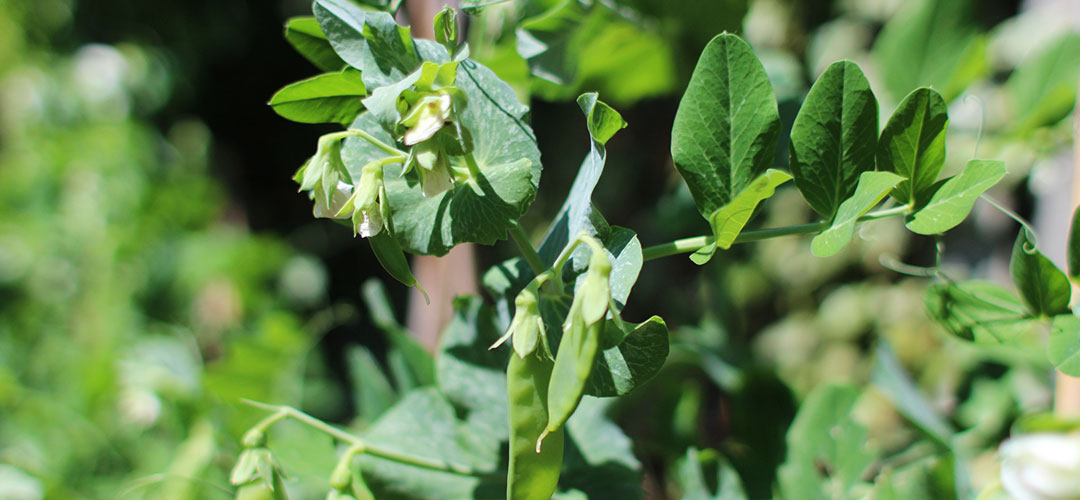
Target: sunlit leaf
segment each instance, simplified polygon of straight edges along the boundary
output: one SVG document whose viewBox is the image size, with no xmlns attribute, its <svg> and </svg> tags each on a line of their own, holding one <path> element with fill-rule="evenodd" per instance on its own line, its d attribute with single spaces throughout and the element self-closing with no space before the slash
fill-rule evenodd
<svg viewBox="0 0 1080 500">
<path fill-rule="evenodd" d="M 840 251 L 852 239 L 858 219 L 876 205 L 882 201 L 903 178 L 890 172 L 865 172 L 860 175 L 857 187 L 853 195 L 841 204 L 829 228 L 818 235 L 812 241 L 811 250 L 814 255 L 820 257 L 825 257 L 833 255 Z"/>
<path fill-rule="evenodd" d="M 748 44 L 735 35 L 723 34 L 713 39 L 704 49 L 677 110 L 673 126 L 671 151 L 675 167 L 686 181 L 699 211 L 706 219 L 730 202 L 771 165 L 780 124 L 775 96 L 763 66 Z"/>
<path fill-rule="evenodd" d="M 935 234 L 942 233 L 958 225 L 966 219 L 979 196 L 998 182 L 1007 173 L 1003 162 L 991 160 L 971 160 L 960 174 L 948 179 L 937 189 L 926 203 L 907 223 L 908 229 L 918 234 Z"/>
<path fill-rule="evenodd" d="M 875 169 L 874 155 L 878 137 L 878 104 L 867 80 L 857 65 L 849 61 L 840 61 L 830 66 L 816 81 L 799 111 L 792 128 L 790 165 L 796 185 L 812 208 L 828 221 L 833 219 L 841 203 L 854 193 L 861 173 Z"/>
<path fill-rule="evenodd" d="M 1029 237 L 1026 228 L 1022 228 L 1014 245 L 1010 265 L 1010 272 L 1026 307 L 1036 316 L 1050 317 L 1060 314 L 1070 313 L 1069 304 L 1071 293 L 1071 287 L 1067 276 L 1036 248 L 1034 243 Z"/>
<path fill-rule="evenodd" d="M 880 170 L 895 172 L 906 179 L 893 192 L 893 197 L 900 202 L 918 207 L 927 202 L 932 195 L 934 186 L 945 160 L 945 141 L 948 118 L 945 101 L 935 90 L 927 88 L 921 88 L 914 91 L 904 99 L 890 118 L 881 135 L 877 153 L 877 163 Z"/>
</svg>

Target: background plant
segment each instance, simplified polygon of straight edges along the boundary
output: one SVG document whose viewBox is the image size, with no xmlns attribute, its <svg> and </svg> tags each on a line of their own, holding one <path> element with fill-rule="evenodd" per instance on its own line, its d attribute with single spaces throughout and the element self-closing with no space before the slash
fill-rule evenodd
<svg viewBox="0 0 1080 500">
<path fill-rule="evenodd" d="M 777 239 L 716 253 L 708 266 L 698 268 L 679 257 L 650 261 L 628 301 L 629 311 L 661 312 L 672 329 L 672 355 L 658 378 L 608 407 L 608 412 L 633 439 L 635 456 L 643 462 L 649 495 L 679 496 L 680 485 L 711 484 L 688 469 L 674 468 L 689 446 L 713 446 L 732 462 L 754 498 L 769 496 L 774 469 L 786 456 L 780 437 L 806 391 L 823 380 L 856 383 L 861 389 L 879 364 L 869 334 L 889 339 L 897 357 L 933 406 L 970 444 L 974 480 L 997 474 L 989 460 L 995 445 L 1015 417 L 1047 406 L 1045 361 L 992 349 L 970 349 L 944 339 L 921 320 L 923 279 L 906 280 L 878 266 L 879 255 L 923 265 L 933 265 L 933 239 L 909 239 L 895 219 L 866 225 L 841 256 L 818 260 L 809 253 L 810 239 Z M 597 80 L 559 88 L 530 78 L 510 36 L 494 45 L 519 73 L 497 71 L 523 96 L 533 85 L 564 89 L 565 98 L 595 89 L 632 124 L 609 140 L 608 174 L 597 187 L 594 198 L 609 219 L 639 230 L 643 242 L 660 242 L 708 232 L 686 191 L 664 182 L 675 172 L 664 166 L 674 100 L 666 113 L 664 101 L 651 100 L 632 106 L 638 97 L 615 97 L 617 84 L 605 87 Z M 871 55 L 850 52 L 827 55 L 829 47 L 868 47 L 886 12 L 862 6 L 838 6 L 833 19 L 805 6 L 756 1 L 741 31 L 762 59 L 778 96 L 781 124 L 790 124 L 809 83 L 831 62 L 848 56 L 866 72 L 884 115 L 906 94 L 881 84 L 874 66 L 887 58 L 875 43 Z M 224 167 L 219 151 L 237 147 L 236 135 L 221 127 L 223 113 L 204 112 L 218 145 L 215 167 L 255 228 L 267 228 L 269 220 L 294 243 L 329 260 L 330 298 L 354 302 L 358 259 L 368 251 L 351 245 L 349 229 L 306 223 L 305 201 L 286 179 L 312 149 L 319 130 L 279 126 L 280 140 L 253 139 L 244 156 L 255 157 L 293 143 L 299 151 L 267 155 L 278 174 L 253 175 Z M 382 343 L 398 337 L 359 335 L 355 328 L 339 329 L 320 345 L 333 367 L 329 379 L 307 377 L 304 400 L 260 395 L 230 379 L 238 394 L 298 406 L 315 415 L 362 430 L 409 387 L 397 348 L 383 353 Z M 1006 53 L 1026 54 L 1022 38 L 1003 45 L 1011 28 L 1037 16 L 1019 16 L 985 35 L 995 15 L 991 6 L 978 21 L 959 12 L 946 26 L 963 26 L 961 40 L 986 39 L 994 73 L 977 72 L 968 88 L 988 102 L 979 157 L 1005 159 L 1010 174 L 990 195 L 1007 203 L 1018 192 L 1016 210 L 1030 214 L 1023 175 L 1034 158 L 1047 157 L 1068 135 L 1067 123 L 1048 118 L 1018 140 L 1009 132 L 1012 95 L 994 90 L 1012 68 Z M 668 70 L 640 73 L 666 76 L 667 88 L 648 95 L 680 94 L 703 46 L 721 27 L 709 25 L 695 32 L 695 17 L 676 10 L 660 13 L 641 2 L 633 7 L 642 16 L 632 21 L 597 8 L 588 15 L 590 30 L 610 23 L 633 39 L 652 40 L 643 32 L 681 41 L 660 51 L 670 55 Z M 869 440 L 882 443 L 885 457 L 908 448 L 915 459 L 903 477 L 918 478 L 935 463 L 943 463 L 941 448 L 901 418 L 877 389 L 861 390 L 856 420 L 870 429 Z M 533 102 L 532 119 L 543 152 L 545 185 L 569 186 L 575 166 L 590 144 L 580 137 L 581 113 L 574 102 L 564 106 Z M 977 203 L 976 224 L 958 227 L 960 238 L 945 239 L 945 274 L 955 278 L 964 277 L 971 262 L 980 273 L 1010 250 L 1016 226 L 1000 227 Z M 284 423 L 270 435 L 271 446 L 289 476 L 286 485 L 297 498 L 324 493 L 333 464 L 327 441 L 318 441 L 321 451 L 285 442 L 294 432 Z M 946 175 L 960 170 L 973 151 L 977 120 L 968 111 L 979 107 L 941 92 L 952 103 Z M 773 227 L 814 222 L 789 182 L 764 207 L 752 227 Z M 213 469 L 223 486 L 242 429 L 254 422 L 258 412 L 227 417 L 235 437 L 218 440 Z M 563 194 L 556 188 L 541 190 L 522 226 L 542 229 L 557 212 Z M 467 32 L 480 37 L 480 19 L 504 27 L 484 34 L 513 33 L 522 10 L 517 4 L 485 9 Z M 996 231 L 1005 242 L 996 254 L 964 243 L 977 227 L 984 242 Z M 262 78 L 244 75 L 245 89 L 263 88 L 304 75 L 299 67 L 293 75 Z M 343 338 L 352 343 L 358 337 L 368 344 L 373 356 L 337 354 Z M 613 175 L 616 164 L 644 172 L 652 182 L 634 188 L 626 176 Z M 102 6 L 98 12 L 80 8 L 74 19 L 125 19 Z M 1051 243 L 1056 233 L 1040 230 L 1039 248 L 1051 253 L 1065 246 Z M 488 262 L 499 262 L 513 248 L 506 244 L 482 255 Z M 485 43 L 473 42 L 473 55 L 494 69 Z M 247 62 L 233 59 L 224 72 L 263 71 Z M 662 197 L 659 209 L 636 209 L 630 198 L 652 200 Z M 674 276 L 688 285 L 680 291 L 653 281 Z M 742 10 L 735 8 L 723 26 L 738 31 Z M 716 464 L 715 453 L 693 453 L 698 464 Z M 337 388 L 348 376 L 341 366 L 352 366 L 358 382 Z M 866 313 L 879 300 L 894 305 L 885 313 Z M 774 167 L 785 165 L 787 147 L 780 143 Z M 938 53 L 954 55 L 965 43 L 950 43 Z M 908 15 L 889 25 L 918 24 L 920 17 Z M 274 203 L 251 210 L 260 195 Z M 631 153 L 628 144 L 658 144 Z M 596 63 L 575 54 L 581 68 Z M 378 365 L 381 378 L 361 370 Z M 288 50 L 282 45 L 272 53 L 277 60 Z M 539 40 L 547 36 L 539 27 L 531 28 Z M 612 35 L 600 28 L 597 43 Z M 307 463 L 320 471 L 299 473 Z M 252 35 L 264 47 L 273 40 Z M 223 19 L 233 9 L 204 19 Z M 400 298 L 401 288 L 389 288 L 393 298 Z M 361 306 L 361 317 L 371 315 L 372 308 Z M 322 355 L 308 359 L 318 368 Z M 560 139 L 552 129 L 567 131 Z"/>
</svg>

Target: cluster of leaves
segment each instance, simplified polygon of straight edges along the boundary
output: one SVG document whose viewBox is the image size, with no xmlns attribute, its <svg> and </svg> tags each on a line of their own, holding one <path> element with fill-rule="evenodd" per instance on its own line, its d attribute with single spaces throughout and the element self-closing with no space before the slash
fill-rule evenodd
<svg viewBox="0 0 1080 500">
<path fill-rule="evenodd" d="M 775 94 L 764 67 L 749 46 L 737 36 L 726 34 L 714 38 L 704 49 L 681 102 L 672 132 L 672 157 L 712 235 L 682 246 L 676 241 L 671 253 L 693 251 L 692 260 L 701 265 L 734 243 L 786 234 L 817 233 L 810 250 L 819 257 L 833 256 L 852 240 L 858 222 L 903 215 L 910 232 L 938 236 L 965 220 L 978 198 L 1006 175 L 1002 161 L 973 159 L 958 175 L 939 180 L 945 162 L 946 98 L 930 87 L 917 88 L 902 100 L 879 135 L 878 100 L 858 65 L 847 60 L 829 66 L 809 91 L 790 132 L 790 172 L 771 168 L 781 126 Z M 440 30 L 442 45 L 413 39 L 384 12 L 363 10 L 335 0 L 317 0 L 314 18 L 291 19 L 287 33 L 296 48 L 318 65 L 327 60 L 335 71 L 285 88 L 270 101 L 282 115 L 299 121 L 350 123 L 349 136 L 332 161 L 321 162 L 323 147 L 298 177 L 319 203 L 333 206 L 330 184 L 341 178 L 362 180 L 352 190 L 360 193 L 367 165 L 405 163 L 404 169 L 387 168 L 382 215 L 395 245 L 411 253 L 440 255 L 461 242 L 491 243 L 513 230 L 535 194 L 541 168 L 532 133 L 523 120 L 526 111 L 506 84 L 483 66 L 467 58 L 469 49 L 456 43 L 453 29 Z M 489 327 L 470 322 L 473 337 L 481 330 L 507 331 L 518 357 L 539 356 L 543 364 L 557 351 L 548 375 L 531 381 L 542 401 L 535 410 L 548 421 L 535 449 L 573 413 L 582 395 L 614 396 L 628 393 L 656 373 L 668 353 L 666 326 L 658 317 L 634 328 L 623 325 L 620 312 L 645 258 L 632 230 L 609 226 L 591 204 L 591 196 L 605 164 L 605 142 L 626 124 L 614 110 L 587 93 L 578 99 L 593 141 L 568 197 L 536 253 L 518 238 L 526 256 L 498 265 L 485 275 L 484 283 L 496 302 Z M 822 498 L 857 497 L 867 492 L 862 476 L 873 454 L 860 452 L 865 433 L 855 424 L 819 412 L 849 415 L 855 396 L 849 389 L 822 390 L 808 402 L 792 430 L 787 466 L 779 469 L 781 495 L 819 491 Z M 419 146 L 408 137 L 417 102 L 407 96 L 427 91 L 445 66 L 467 74 L 442 79 L 459 94 L 460 104 L 437 120 L 445 130 L 452 130 L 460 147 L 440 145 L 454 173 L 447 189 L 428 190 L 424 180 L 407 176 Z M 569 69 L 558 48 L 572 32 L 562 24 L 573 18 L 571 2 L 545 14 L 542 22 L 524 22 L 525 56 L 536 76 L 562 84 Z M 1067 280 L 1044 278 L 1046 261 L 1022 233 L 1012 268 L 1034 317 L 1060 313 L 1060 301 L 1068 302 Z M 817 223 L 753 233 L 742 231 L 760 205 L 791 179 L 820 219 Z M 400 465 L 371 451 L 357 475 L 380 488 L 417 488 L 389 478 Z M 531 480 L 519 467 L 540 467 L 519 454 L 512 428 L 508 492 L 517 499 L 546 492 L 515 494 L 514 483 Z M 832 456 L 817 456 L 822 448 L 805 439 L 815 434 L 835 437 L 836 432 L 818 432 L 825 422 L 851 431 Z M 496 462 L 474 463 L 439 455 L 446 468 L 470 471 L 470 482 L 501 471 Z M 441 395 L 471 422 L 475 396 L 459 397 L 440 380 Z M 933 310 L 949 326 L 974 327 L 951 301 Z M 574 491 L 565 461 L 557 492 Z M 570 307 L 563 279 L 564 265 L 575 279 Z M 479 311 L 487 307 L 472 298 L 458 303 L 456 309 Z M 412 278 L 381 257 L 385 268 L 408 285 Z M 321 180 L 308 176 L 314 163 L 339 166 L 323 171 Z M 513 373 L 515 365 L 493 355 L 493 367 Z M 593 330 L 594 308 L 607 325 Z M 398 423 L 406 418 L 395 408 L 388 411 Z M 345 78 L 361 83 L 344 88 L 337 84 Z M 823 460 L 840 468 L 814 469 Z M 435 24 L 446 29 L 448 11 Z M 892 488 L 885 475 L 876 488 Z M 870 212 L 890 196 L 884 209 Z M 504 121 L 495 131 L 488 125 Z"/>
</svg>

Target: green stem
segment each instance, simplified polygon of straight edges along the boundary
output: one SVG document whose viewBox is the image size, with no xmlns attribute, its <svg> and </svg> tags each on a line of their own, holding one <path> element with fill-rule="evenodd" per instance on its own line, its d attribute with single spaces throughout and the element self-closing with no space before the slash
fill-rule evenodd
<svg viewBox="0 0 1080 500">
<path fill-rule="evenodd" d="M 524 231 L 519 224 L 514 223 L 509 230 L 509 234 L 535 275 L 538 276 L 548 270 L 548 268 L 531 243 Z"/>
<path fill-rule="evenodd" d="M 297 409 L 286 406 L 271 405 L 253 401 L 245 400 L 246 403 L 259 408 L 277 412 L 276 415 L 281 415 L 299 422 L 352 446 L 363 450 L 363 453 L 400 463 L 417 467 L 463 475 L 478 476 L 485 476 L 467 467 L 457 465 L 387 449 L 366 442 L 359 437 L 330 425 Z"/>
<path fill-rule="evenodd" d="M 408 154 L 394 147 L 384 143 L 372 135 L 361 129 L 349 129 L 343 132 L 340 132 L 342 138 L 349 137 L 359 137 L 364 139 L 385 152 L 389 154 L 403 159 L 408 157 Z"/>
<path fill-rule="evenodd" d="M 470 176 L 475 179 L 481 177 L 480 169 L 478 164 L 475 159 L 474 155 L 471 152 L 464 155 L 463 156 L 469 170 Z"/>
<path fill-rule="evenodd" d="M 643 250 L 644 261 L 684 253 L 692 253 L 714 242 L 714 238 L 711 234 L 679 239 L 674 241 L 648 247 Z M 735 240 L 734 244 L 751 242 L 785 236 L 821 232 L 829 227 L 829 223 L 825 221 L 820 222 L 741 232 Z M 860 217 L 858 221 L 863 222 L 901 215 L 907 213 L 909 207 L 905 205 L 866 214 Z"/>
</svg>

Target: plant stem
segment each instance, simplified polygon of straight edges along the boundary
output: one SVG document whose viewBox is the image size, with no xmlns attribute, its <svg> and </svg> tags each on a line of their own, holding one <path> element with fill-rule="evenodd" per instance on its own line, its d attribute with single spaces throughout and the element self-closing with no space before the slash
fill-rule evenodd
<svg viewBox="0 0 1080 500">
<path fill-rule="evenodd" d="M 246 403 L 259 408 L 276 412 L 357 448 L 362 449 L 363 453 L 400 463 L 417 467 L 463 475 L 478 476 L 485 475 L 472 470 L 471 468 L 390 450 L 366 442 L 359 437 L 330 425 L 320 420 L 292 407 L 273 405 L 247 400 Z"/>
<path fill-rule="evenodd" d="M 829 227 L 829 223 L 825 221 L 819 222 L 741 232 L 732 244 L 746 243 L 779 237 L 800 234 L 808 234 L 823 231 Z M 679 239 L 674 241 L 648 247 L 643 250 L 644 261 L 684 253 L 692 253 L 714 242 L 714 238 L 711 234 Z M 901 215 L 907 213 L 909 207 L 905 205 L 877 211 L 861 216 L 858 221 L 863 222 Z"/>
<path fill-rule="evenodd" d="M 514 223 L 509 230 L 509 234 L 535 275 L 539 275 L 548 270 L 542 259 L 530 242 L 527 236 L 519 224 Z"/>
<path fill-rule="evenodd" d="M 407 158 L 408 154 L 392 146 L 386 144 L 362 129 L 349 129 L 341 133 L 343 137 L 349 137 L 350 136 L 363 138 L 371 144 L 391 155 L 402 158 Z"/>
</svg>

